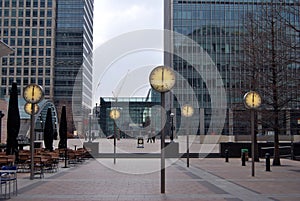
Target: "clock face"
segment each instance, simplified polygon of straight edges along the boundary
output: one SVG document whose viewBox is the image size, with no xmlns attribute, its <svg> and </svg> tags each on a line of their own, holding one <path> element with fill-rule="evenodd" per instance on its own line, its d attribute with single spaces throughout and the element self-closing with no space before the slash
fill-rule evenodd
<svg viewBox="0 0 300 201">
<path fill-rule="evenodd" d="M 42 87 L 38 85 L 34 84 L 31 84 L 29 85 L 24 89 L 23 96 L 26 101 L 27 102 L 32 103 L 36 103 L 40 102 L 43 98 L 44 95 Z"/>
<path fill-rule="evenodd" d="M 175 84 L 175 75 L 174 70 L 169 67 L 163 66 L 159 66 L 155 68 L 154 68 L 150 74 L 149 79 L 151 87 L 155 90 L 159 92 L 166 92 L 172 89 Z"/>
<path fill-rule="evenodd" d="M 181 113 L 182 111 L 183 116 L 188 117 L 192 116 L 194 112 L 194 110 L 192 106 L 188 105 L 184 105 L 182 108 Z"/>
<path fill-rule="evenodd" d="M 26 113 L 30 115 L 34 115 L 38 113 L 39 109 L 39 106 L 37 104 L 30 103 L 26 103 L 24 106 L 24 109 Z M 33 112 L 32 109 L 32 104 L 33 104 Z"/>
<path fill-rule="evenodd" d="M 244 97 L 244 102 L 246 107 L 250 109 L 254 109 L 258 108 L 261 104 L 261 97 L 258 92 L 253 91 L 249 91 L 251 92 L 247 92 Z"/>
<path fill-rule="evenodd" d="M 120 116 L 120 111 L 117 109 L 113 109 L 109 112 L 111 113 L 109 114 L 111 119 L 115 119 L 114 120 L 119 118 Z"/>
</svg>

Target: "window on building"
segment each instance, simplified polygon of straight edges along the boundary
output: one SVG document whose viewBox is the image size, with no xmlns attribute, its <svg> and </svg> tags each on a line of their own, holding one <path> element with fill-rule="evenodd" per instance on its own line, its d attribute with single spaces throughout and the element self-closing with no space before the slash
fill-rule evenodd
<svg viewBox="0 0 300 201">
<path fill-rule="evenodd" d="M 44 56 L 44 49 L 43 48 L 39 48 L 39 56 Z"/>
<path fill-rule="evenodd" d="M 32 41 L 31 39 L 32 46 L 37 46 L 37 39 L 36 38 L 32 38 Z"/>
<path fill-rule="evenodd" d="M 30 81 L 30 83 L 35 84 L 36 82 L 36 78 L 31 78 Z"/>
<path fill-rule="evenodd" d="M 43 85 L 43 78 L 38 78 L 38 85 Z"/>
<path fill-rule="evenodd" d="M 26 7 L 31 7 L 31 0 L 27 0 L 26 3 Z"/>
<path fill-rule="evenodd" d="M 12 9 L 11 11 L 11 15 L 12 17 L 16 17 L 16 9 Z"/>
<path fill-rule="evenodd" d="M 18 57 L 17 60 L 17 66 L 22 66 L 22 58 Z"/>
<path fill-rule="evenodd" d="M 51 56 L 51 49 L 50 48 L 46 48 L 46 56 Z"/>
<path fill-rule="evenodd" d="M 52 17 L 52 10 L 48 10 L 47 13 L 47 17 Z"/>
<path fill-rule="evenodd" d="M 45 11 L 44 10 L 40 10 L 40 17 L 45 17 Z"/>
<path fill-rule="evenodd" d="M 12 76 L 14 75 L 14 69 L 15 68 L 11 67 L 9 69 L 9 75 Z"/>
<path fill-rule="evenodd" d="M 39 40 L 39 46 L 44 46 L 44 40 L 45 39 L 41 38 Z"/>
<path fill-rule="evenodd" d="M 25 76 L 29 75 L 29 69 L 30 68 L 26 67 L 23 69 L 24 73 Z"/>
<path fill-rule="evenodd" d="M 23 17 L 24 16 L 24 12 L 23 9 L 19 9 L 18 12 L 18 17 Z"/>
<path fill-rule="evenodd" d="M 45 20 L 44 19 L 40 19 L 40 27 L 44 27 L 45 25 Z"/>
<path fill-rule="evenodd" d="M 23 7 L 24 5 L 24 0 L 19 0 L 19 7 Z"/>
<path fill-rule="evenodd" d="M 10 38 L 10 46 L 15 46 L 15 38 Z"/>
<path fill-rule="evenodd" d="M 29 78 L 25 77 L 23 79 L 23 85 L 26 85 L 24 86 L 28 85 L 28 79 Z"/>
<path fill-rule="evenodd" d="M 45 85 L 51 86 L 50 85 L 50 80 L 51 79 L 47 78 L 45 80 Z"/>
<path fill-rule="evenodd" d="M 37 8 L 38 6 L 38 0 L 34 0 L 33 3 L 33 7 Z"/>
<path fill-rule="evenodd" d="M 25 36 L 30 36 L 30 29 L 26 28 L 25 31 Z"/>
<path fill-rule="evenodd" d="M 24 45 L 26 46 L 30 46 L 30 38 L 25 38 Z"/>
<path fill-rule="evenodd" d="M 36 75 L 36 68 L 31 68 L 31 75 Z"/>
<path fill-rule="evenodd" d="M 29 51 L 30 53 L 29 49 L 30 48 L 24 48 L 24 56 L 29 56 Z"/>
<path fill-rule="evenodd" d="M 45 70 L 45 74 L 46 76 L 50 76 L 50 71 L 51 73 L 50 68 L 46 68 Z"/>
<path fill-rule="evenodd" d="M 40 36 L 44 36 L 44 29 L 39 29 L 39 34 Z"/>
<path fill-rule="evenodd" d="M 22 68 L 18 67 L 16 71 L 18 77 L 19 76 L 22 74 Z"/>
<path fill-rule="evenodd" d="M 23 46 L 23 42 L 22 38 L 18 38 L 17 41 L 17 45 L 19 46 Z"/>
<path fill-rule="evenodd" d="M 20 28 L 18 30 L 18 36 L 23 36 L 23 30 L 24 29 Z"/>
<path fill-rule="evenodd" d="M 36 58 L 31 58 L 31 66 L 36 66 L 37 60 Z"/>
<path fill-rule="evenodd" d="M 31 56 L 36 56 L 37 55 L 36 52 L 36 48 L 32 48 L 31 51 Z"/>
<path fill-rule="evenodd" d="M 2 68 L 2 75 L 7 75 L 7 68 Z"/>
<path fill-rule="evenodd" d="M 30 9 L 26 9 L 26 12 L 25 13 L 26 17 L 31 17 L 31 10 Z"/>
<path fill-rule="evenodd" d="M 9 25 L 9 19 L 4 19 L 4 21 L 3 25 L 8 27 Z"/>
<path fill-rule="evenodd" d="M 38 75 L 41 76 L 43 75 L 43 68 L 38 68 Z"/>
<path fill-rule="evenodd" d="M 6 77 L 2 77 L 1 81 L 1 85 L 6 85 L 7 83 L 7 78 Z"/>
<path fill-rule="evenodd" d="M 47 27 L 51 27 L 52 25 L 52 20 L 47 20 Z"/>
<path fill-rule="evenodd" d="M 30 26 L 30 19 L 26 19 L 25 22 L 25 26 L 31 27 Z"/>
<path fill-rule="evenodd" d="M 7 58 L 2 58 L 2 65 L 7 65 Z"/>
<path fill-rule="evenodd" d="M 4 5 L 6 7 L 10 7 L 10 6 L 9 3 L 10 5 L 10 0 L 5 0 Z"/>
<path fill-rule="evenodd" d="M 15 36 L 16 35 L 16 31 L 15 28 L 11 28 L 10 32 L 10 36 Z"/>
<path fill-rule="evenodd" d="M 37 29 L 33 28 L 35 29 L 32 29 L 32 36 L 37 36 Z"/>
<path fill-rule="evenodd" d="M 9 64 L 10 66 L 14 66 L 15 62 L 15 59 L 13 58 L 9 58 Z"/>
<path fill-rule="evenodd" d="M 16 19 L 11 19 L 11 26 L 14 27 L 16 26 Z"/>
<path fill-rule="evenodd" d="M 39 58 L 38 61 L 38 65 L 40 66 L 44 66 L 44 59 L 43 58 Z"/>
</svg>

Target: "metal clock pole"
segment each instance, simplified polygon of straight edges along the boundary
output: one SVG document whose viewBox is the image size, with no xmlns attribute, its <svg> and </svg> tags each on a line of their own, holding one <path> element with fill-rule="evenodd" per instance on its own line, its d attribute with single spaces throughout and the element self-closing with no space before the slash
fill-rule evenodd
<svg viewBox="0 0 300 201">
<path fill-rule="evenodd" d="M 161 136 L 161 193 L 165 193 L 165 129 L 164 125 L 162 125 Z M 163 108 L 165 108 L 165 92 L 161 92 L 161 103 L 162 107 L 161 112 L 161 122 L 163 123 L 165 119 L 165 114 Z"/>
<path fill-rule="evenodd" d="M 255 175 L 255 145 L 254 138 L 255 140 L 254 123 L 255 118 L 254 115 L 255 117 L 254 111 L 255 113 L 254 109 L 251 109 L 251 142 L 252 140 L 251 146 L 252 166 L 252 174 L 253 178 Z"/>
<path fill-rule="evenodd" d="M 30 116 L 31 121 L 30 134 L 30 146 L 31 160 L 31 164 L 30 168 L 31 166 L 30 173 L 30 179 L 33 180 L 34 178 L 34 106 L 35 106 L 32 102 L 31 105 L 31 112 Z"/>
</svg>

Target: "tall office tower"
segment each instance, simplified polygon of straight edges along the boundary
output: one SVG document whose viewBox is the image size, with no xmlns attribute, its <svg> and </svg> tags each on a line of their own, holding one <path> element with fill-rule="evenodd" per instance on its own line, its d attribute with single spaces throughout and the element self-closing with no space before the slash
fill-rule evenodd
<svg viewBox="0 0 300 201">
<path fill-rule="evenodd" d="M 68 131 L 72 133 L 75 129 L 81 134 L 83 123 L 83 116 L 89 114 L 92 103 L 92 62 L 93 40 L 93 0 L 57 0 L 56 39 L 54 81 L 54 102 L 60 114 L 61 106 L 66 105 L 68 117 Z"/>
<path fill-rule="evenodd" d="M 84 111 L 92 106 L 92 97 L 91 93 L 92 85 L 92 59 L 91 55 L 93 47 L 93 0 L 0 0 L 0 39 L 14 49 L 14 53 L 3 57 L 0 61 L 0 71 L 1 75 L 0 92 L 0 97 L 4 98 L 8 98 L 9 94 L 9 89 L 13 81 L 18 82 L 19 94 L 21 95 L 25 86 L 31 83 L 39 84 L 43 87 L 45 94 L 45 98 L 54 102 L 59 114 L 62 105 L 66 105 L 68 109 L 68 130 L 71 134 L 79 125 L 74 125 L 73 121 L 72 100 L 77 103 L 77 108 Z M 75 82 L 77 76 L 79 85 L 76 85 L 74 93 L 73 89 Z M 82 115 L 82 111 L 77 116 L 77 124 Z"/>
<path fill-rule="evenodd" d="M 213 133 L 215 129 L 226 135 L 241 135 L 250 133 L 250 128 L 249 115 L 243 103 L 243 97 L 246 92 L 252 89 L 250 79 L 249 79 L 251 68 L 247 67 L 245 63 L 244 50 L 242 46 L 243 37 L 247 34 L 245 27 L 246 21 L 248 20 L 247 15 L 253 13 L 265 13 L 263 9 L 271 5 L 284 8 L 285 4 L 289 6 L 294 5 L 297 1 L 273 1 L 251 0 L 167 0 L 165 3 L 165 28 L 179 33 L 195 41 L 194 43 L 185 44 L 174 37 L 173 50 L 183 54 L 188 53 L 189 62 L 178 55 L 167 56 L 164 61 L 182 75 L 182 79 L 186 80 L 191 87 L 190 92 L 186 89 L 179 89 L 175 92 L 184 98 L 188 98 L 192 92 L 198 100 L 200 125 L 197 133 L 204 134 L 211 134 L 208 129 L 209 127 Z M 213 110 L 212 105 L 212 97 L 217 97 L 217 99 L 226 99 L 227 103 L 226 117 L 224 128 L 214 126 L 218 120 L 214 122 L 211 120 Z M 287 129 L 281 133 L 292 133 L 292 125 L 296 125 L 296 118 L 290 114 L 283 114 L 289 116 L 282 125 Z M 294 24 L 299 25 L 299 6 L 297 3 L 298 9 L 294 9 L 295 13 L 291 14 L 289 20 Z M 299 73 L 298 69 L 291 60 L 289 65 L 283 63 L 282 67 L 288 69 L 292 74 Z M 195 44 L 199 45 L 203 50 L 200 55 L 204 52 L 207 56 L 201 62 L 199 55 L 192 51 L 197 49 Z M 208 86 L 217 89 L 224 87 L 226 93 L 215 94 L 214 90 L 209 91 Z M 268 132 L 268 127 L 267 123 L 265 125 L 259 124 L 258 131 Z M 290 34 L 288 29 L 282 29 L 282 34 L 288 35 L 292 41 L 294 36 Z M 172 107 L 178 110 L 180 106 L 175 100 Z M 294 83 L 291 83 L 290 90 L 295 90 Z M 268 107 L 266 99 L 264 104 L 264 110 Z M 218 78 L 219 74 L 223 82 L 223 87 Z M 292 104 L 286 107 L 292 108 L 297 106 Z M 177 84 L 183 83 L 183 80 L 177 80 Z M 221 105 L 215 105 L 215 107 L 225 107 Z M 257 118 L 262 118 L 262 112 Z M 266 63 L 264 71 L 268 68 Z M 220 116 L 217 111 L 215 116 Z M 276 35 L 277 39 L 281 35 Z M 276 49 L 276 53 L 281 54 Z M 244 59 L 244 63 L 240 63 Z"/>
<path fill-rule="evenodd" d="M 13 81 L 17 82 L 20 93 L 22 95 L 24 86 L 33 83 L 41 85 L 45 92 L 45 98 L 49 99 L 53 99 L 53 83 L 55 47 L 55 28 L 56 6 L 56 1 L 48 0 L 0 0 L 0 24 L 1 30 L 0 35 L 0 39 L 14 49 L 14 53 L 4 57 L 0 60 L 1 78 L 1 82 L 0 93 L 2 97 L 8 97 L 9 93 L 9 89 Z"/>
</svg>

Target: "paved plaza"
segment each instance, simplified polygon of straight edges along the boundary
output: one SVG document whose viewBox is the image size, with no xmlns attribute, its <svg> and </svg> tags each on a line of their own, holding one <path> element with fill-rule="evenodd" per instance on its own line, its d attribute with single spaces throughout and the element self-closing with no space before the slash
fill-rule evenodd
<svg viewBox="0 0 300 201">
<path fill-rule="evenodd" d="M 266 172 L 264 159 L 256 163 L 255 170 L 255 177 L 251 177 L 251 161 L 247 162 L 246 166 L 241 166 L 241 159 L 229 159 L 229 164 L 222 158 L 196 158 L 190 159 L 190 167 L 186 168 L 186 159 L 174 160 L 176 159 L 166 159 L 166 194 L 160 194 L 160 158 L 146 159 L 139 158 L 129 159 L 117 159 L 114 165 L 113 159 L 103 158 L 97 159 L 89 159 L 82 164 L 78 164 L 69 168 L 62 168 L 56 173 L 47 173 L 44 179 L 39 179 L 29 180 L 29 173 L 18 173 L 18 196 L 12 196 L 10 200 L 15 201 L 23 200 L 38 201 L 61 201 L 98 200 L 108 201 L 112 200 L 117 201 L 141 201 L 148 200 L 152 201 L 169 200 L 175 201 L 224 200 L 230 201 L 249 200 L 300 200 L 300 162 L 286 159 L 282 159 L 282 166 L 278 167 L 271 166 L 271 172 Z"/>
</svg>

